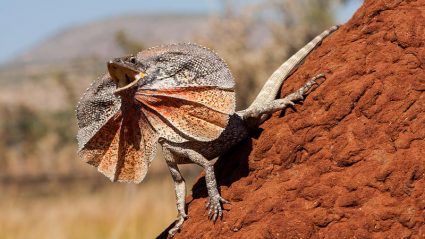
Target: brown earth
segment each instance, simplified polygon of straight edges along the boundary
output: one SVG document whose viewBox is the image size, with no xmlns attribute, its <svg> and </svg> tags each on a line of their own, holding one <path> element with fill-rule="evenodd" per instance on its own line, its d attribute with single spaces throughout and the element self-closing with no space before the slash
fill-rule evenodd
<svg viewBox="0 0 425 239">
<path fill-rule="evenodd" d="M 193 195 L 187 199 L 189 218 L 175 238 L 425 238 L 425 90 L 425 1 L 379 0 L 367 0 L 351 20 L 325 41 L 285 83 L 282 96 L 300 87 L 308 78 L 325 71 L 327 79 L 300 104 L 273 117 L 264 123 L 251 139 L 245 141 L 219 160 L 216 165 L 216 172 L 222 195 L 232 203 L 224 206 L 226 211 L 222 220 L 215 223 L 208 221 L 205 206 L 207 200 L 204 179 L 200 178 L 193 188 Z"/>
</svg>

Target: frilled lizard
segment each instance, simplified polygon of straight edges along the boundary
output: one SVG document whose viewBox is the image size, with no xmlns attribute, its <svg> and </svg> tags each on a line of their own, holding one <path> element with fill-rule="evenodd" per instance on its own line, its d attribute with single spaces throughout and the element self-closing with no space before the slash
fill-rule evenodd
<svg viewBox="0 0 425 239">
<path fill-rule="evenodd" d="M 248 136 L 251 129 L 255 128 L 272 113 L 283 109 L 304 97 L 322 74 L 311 79 L 297 91 L 281 99 L 275 99 L 283 82 L 314 48 L 327 36 L 338 28 L 333 26 L 315 38 L 277 69 L 268 80 L 255 100 L 247 109 L 235 112 L 235 103 L 234 80 L 226 64 L 218 55 L 203 47 L 193 44 L 177 44 L 155 47 L 143 51 L 134 56 L 128 56 L 112 60 L 107 64 L 109 73 L 104 74 L 90 86 L 82 97 L 77 107 L 78 131 L 78 148 L 80 157 L 86 162 L 94 166 L 112 181 L 140 183 L 144 178 L 151 162 L 155 157 L 158 142 L 161 146 L 174 182 L 177 202 L 178 219 L 168 234 L 175 235 L 187 217 L 185 210 L 185 201 L 186 189 L 184 180 L 178 168 L 177 164 L 196 163 L 205 170 L 205 178 L 209 197 L 207 206 L 209 219 L 215 220 L 222 215 L 222 203 L 227 203 L 218 192 L 213 166 L 214 159 Z"/>
</svg>

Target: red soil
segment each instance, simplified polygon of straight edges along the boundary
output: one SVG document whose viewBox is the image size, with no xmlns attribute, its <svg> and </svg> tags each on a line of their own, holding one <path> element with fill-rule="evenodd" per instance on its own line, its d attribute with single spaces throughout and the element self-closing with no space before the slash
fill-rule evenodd
<svg viewBox="0 0 425 239">
<path fill-rule="evenodd" d="M 231 201 L 231 205 L 225 205 L 224 219 L 215 223 L 208 221 L 205 206 L 207 200 L 204 178 L 200 178 L 193 190 L 193 196 L 187 199 L 189 218 L 175 238 L 425 238 L 425 46 L 425 0 L 367 0 L 351 20 L 326 40 L 284 84 L 282 96 L 292 92 L 317 73 L 325 72 L 327 79 L 307 97 L 305 102 L 274 116 L 264 123 L 253 138 L 242 143 L 216 163 L 216 172 L 222 196 Z"/>
</svg>

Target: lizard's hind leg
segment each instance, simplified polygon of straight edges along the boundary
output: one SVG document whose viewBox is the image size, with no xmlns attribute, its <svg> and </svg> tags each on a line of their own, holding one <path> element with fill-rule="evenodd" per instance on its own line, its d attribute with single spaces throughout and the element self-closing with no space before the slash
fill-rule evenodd
<svg viewBox="0 0 425 239">
<path fill-rule="evenodd" d="M 324 74 L 319 74 L 308 81 L 300 88 L 296 91 L 288 95 L 282 99 L 277 99 L 262 105 L 257 105 L 253 108 L 249 108 L 245 110 L 237 112 L 238 115 L 248 123 L 253 122 L 257 123 L 261 123 L 263 117 L 262 116 L 271 114 L 277 111 L 282 110 L 286 108 L 295 104 L 294 102 L 299 101 L 304 99 L 304 95 L 305 97 L 314 84 L 317 84 L 316 80 L 320 78 L 324 78 Z"/>
</svg>

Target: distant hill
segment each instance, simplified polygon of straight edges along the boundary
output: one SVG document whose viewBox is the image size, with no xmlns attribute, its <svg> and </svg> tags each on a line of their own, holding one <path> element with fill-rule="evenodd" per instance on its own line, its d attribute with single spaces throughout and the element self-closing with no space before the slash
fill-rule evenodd
<svg viewBox="0 0 425 239">
<path fill-rule="evenodd" d="M 165 43 L 193 41 L 196 36 L 201 36 L 207 32 L 208 16 L 202 15 L 143 15 L 139 16 L 124 16 L 110 18 L 66 29 L 46 39 L 42 42 L 8 62 L 0 66 L 0 105 L 10 105 L 23 104 L 36 109 L 50 110 L 61 109 L 66 99 L 64 94 L 57 84 L 58 76 L 65 74 L 78 93 L 82 92 L 84 88 L 100 74 L 106 70 L 105 64 L 110 58 L 122 56 L 129 53 L 123 51 L 117 40 L 117 33 L 122 32 L 132 41 L 139 42 L 147 47 Z"/>
<path fill-rule="evenodd" d="M 120 55 L 125 54 L 116 42 L 116 35 L 119 31 L 123 31 L 129 38 L 139 41 L 148 46 L 171 42 L 190 41 L 195 34 L 201 34 L 205 31 L 208 18 L 204 15 L 142 15 L 138 16 L 125 16 L 110 18 L 66 29 L 47 39 L 28 51 L 18 56 L 6 65 L 39 64 L 61 63 L 78 58 L 95 57 L 102 61 Z"/>
</svg>

